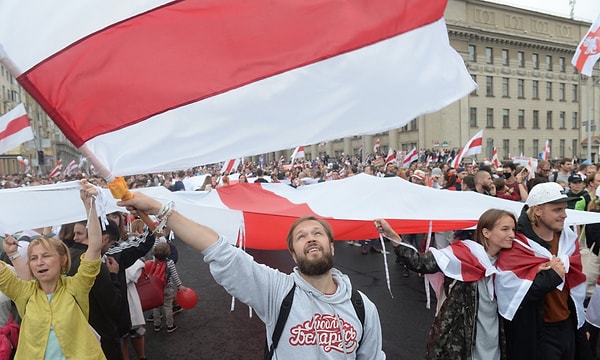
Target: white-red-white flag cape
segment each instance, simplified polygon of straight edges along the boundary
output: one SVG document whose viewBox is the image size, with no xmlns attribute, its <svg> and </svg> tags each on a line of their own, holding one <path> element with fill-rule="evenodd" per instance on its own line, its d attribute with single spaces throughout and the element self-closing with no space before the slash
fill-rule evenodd
<svg viewBox="0 0 600 360">
<path fill-rule="evenodd" d="M 600 57 L 600 14 L 579 44 L 573 57 L 571 63 L 577 68 L 579 72 L 587 76 L 591 76 L 594 65 Z"/>
<path fill-rule="evenodd" d="M 241 161 L 241 158 L 237 157 L 239 158 L 232 159 L 224 163 L 224 164 L 221 170 L 221 174 L 228 174 L 237 169 Z"/>
<path fill-rule="evenodd" d="M 417 161 L 419 156 L 418 151 L 417 153 L 416 147 L 413 147 L 413 149 L 405 155 L 405 156 L 402 163 L 402 167 L 404 168 L 408 168 L 412 162 Z"/>
<path fill-rule="evenodd" d="M 34 138 L 28 117 L 23 104 L 16 105 L 16 107 L 0 117 L 0 154 L 4 153 L 18 146 L 24 142 Z"/>
<path fill-rule="evenodd" d="M 466 143 L 464 147 L 460 149 L 452 163 L 452 167 L 456 169 L 456 168 L 460 167 L 462 160 L 465 156 L 480 154 L 482 150 L 483 134 L 483 130 L 480 130 Z"/>
<path fill-rule="evenodd" d="M 450 45 L 443 15 L 448 0 L 430 0 L 424 8 L 422 1 L 352 0 L 341 2 L 311 2 L 296 0 L 273 2 L 229 0 L 224 7 L 222 0 L 170 1 L 165 0 L 81 2 L 77 4 L 56 0 L 37 2 L 35 6 L 21 0 L 2 0 L 0 6 L 0 60 L 52 118 L 66 136 L 91 162 L 105 167 L 102 171 L 118 175 L 168 171 L 289 148 L 295 144 L 309 144 L 360 134 L 372 134 L 402 126 L 422 114 L 439 110 L 473 91 L 476 87 L 460 56 Z"/>
<path fill-rule="evenodd" d="M 499 253 L 496 266 L 499 271 L 496 275 L 495 283 L 499 314 L 508 320 L 512 320 L 537 275 L 539 266 L 552 258 L 550 251 L 534 241 L 518 233 L 511 249 L 505 249 Z M 582 271 L 581 255 L 579 249 L 577 235 L 566 225 L 560 236 L 557 256 L 564 262 L 567 272 L 565 279 L 557 288 L 561 291 L 564 286 L 568 287 L 570 295 L 575 303 L 579 328 L 585 321 L 585 314 L 583 303 L 586 293 L 586 277 Z"/>
</svg>

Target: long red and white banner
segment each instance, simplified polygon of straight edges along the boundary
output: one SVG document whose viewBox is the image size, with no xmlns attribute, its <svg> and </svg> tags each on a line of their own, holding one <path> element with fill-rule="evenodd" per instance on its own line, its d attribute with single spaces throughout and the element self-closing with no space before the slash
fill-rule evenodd
<svg viewBox="0 0 600 360">
<path fill-rule="evenodd" d="M 473 226 L 481 214 L 491 208 L 507 209 L 517 214 L 521 211 L 522 203 L 483 195 L 473 192 L 442 191 L 411 183 L 398 177 L 381 178 L 364 174 L 360 174 L 348 178 L 295 188 L 281 183 L 252 184 L 239 184 L 217 188 L 209 192 L 195 191 L 172 192 L 163 187 L 153 187 L 133 190 L 143 192 L 164 202 L 173 201 L 177 211 L 194 221 L 207 225 L 234 242 L 240 233 L 245 234 L 245 247 L 257 249 L 286 249 L 286 236 L 291 224 L 297 217 L 312 214 L 329 219 L 333 227 L 336 240 L 350 240 L 376 238 L 378 234 L 373 225 L 374 218 L 386 218 L 398 233 L 426 233 L 429 229 L 430 221 L 433 232 L 460 229 Z M 13 204 L 9 207 L 0 207 L 0 233 L 67 223 L 85 219 L 86 215 L 80 199 L 78 183 L 69 183 L 0 190 L 0 204 Z M 567 210 L 569 224 L 600 223 L 600 213 Z M 109 212 L 118 210 L 115 200 L 106 205 Z M 453 204 L 452 211 L 438 204 Z M 374 202 L 372 198 L 385 198 L 386 202 Z M 104 198 L 110 200 L 113 196 L 107 191 Z"/>
<path fill-rule="evenodd" d="M 35 7 L 21 0 L 3 0 L 0 4 L 0 60 L 51 117 L 74 145 L 105 173 L 123 175 L 179 169 L 330 140 L 352 135 L 378 132 L 402 126 L 421 114 L 439 110 L 466 95 L 476 88 L 459 54 L 450 46 L 443 16 L 448 0 L 430 0 L 424 8 L 421 1 L 362 0 L 313 2 L 302 0 L 268 2 L 239 0 L 137 1 L 68 2 L 56 0 L 39 1 Z"/>
</svg>

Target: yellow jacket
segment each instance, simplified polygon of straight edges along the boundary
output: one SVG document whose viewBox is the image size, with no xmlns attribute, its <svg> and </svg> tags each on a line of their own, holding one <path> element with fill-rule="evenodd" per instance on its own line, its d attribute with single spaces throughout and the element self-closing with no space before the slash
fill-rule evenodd
<svg viewBox="0 0 600 360">
<path fill-rule="evenodd" d="M 88 324 L 89 304 L 89 292 L 100 269 L 101 260 L 85 261 L 82 254 L 81 264 L 76 274 L 71 277 L 61 276 L 50 303 L 36 280 L 27 281 L 17 278 L 15 274 L 5 266 L 0 271 L 0 290 L 13 300 L 22 319 L 18 345 L 15 360 L 24 359 L 44 359 L 50 327 L 53 327 L 66 359 L 105 359 L 99 342 Z"/>
</svg>

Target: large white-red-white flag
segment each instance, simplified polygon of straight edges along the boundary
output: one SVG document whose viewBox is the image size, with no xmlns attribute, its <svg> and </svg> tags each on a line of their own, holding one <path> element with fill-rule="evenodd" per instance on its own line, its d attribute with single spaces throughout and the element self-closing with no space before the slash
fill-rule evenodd
<svg viewBox="0 0 600 360">
<path fill-rule="evenodd" d="M 59 160 L 56 165 L 55 168 L 47 175 L 51 178 L 57 176 L 61 173 L 63 164 L 62 160 Z"/>
<path fill-rule="evenodd" d="M 410 167 L 411 163 L 418 160 L 419 155 L 417 149 L 416 151 L 416 147 L 412 147 L 414 148 L 406 154 L 403 159 L 402 166 L 404 168 L 406 168 Z"/>
<path fill-rule="evenodd" d="M 74 160 L 72 160 L 67 166 L 65 169 L 64 173 L 67 175 L 70 175 L 72 171 L 76 169 L 78 166 L 78 162 L 77 162 Z"/>
<path fill-rule="evenodd" d="M 453 161 L 451 167 L 457 169 L 461 165 L 462 159 L 466 156 L 480 154 L 482 150 L 483 134 L 483 130 L 481 130 L 475 134 L 465 145 L 465 146 L 460 149 Z"/>
<path fill-rule="evenodd" d="M 19 104 L 14 108 L 0 117 L 0 154 L 15 148 L 24 142 L 34 138 L 28 117 L 23 104 Z"/>
<path fill-rule="evenodd" d="M 548 161 L 550 152 L 550 142 L 547 138 L 545 145 L 542 157 L 543 157 L 543 160 Z"/>
<path fill-rule="evenodd" d="M 374 154 L 377 154 L 379 152 L 381 143 L 379 138 L 377 138 L 375 143 L 373 149 Z"/>
<path fill-rule="evenodd" d="M 582 75 L 591 76 L 595 64 L 600 57 L 600 14 L 579 44 L 573 57 L 571 62 L 578 70 Z"/>
<path fill-rule="evenodd" d="M 494 168 L 497 169 L 502 168 L 502 164 L 499 159 L 498 154 L 497 148 L 495 147 L 493 147 L 492 158 L 491 162 Z"/>
<path fill-rule="evenodd" d="M 221 174 L 228 174 L 236 171 L 241 161 L 241 158 L 237 157 L 239 158 L 231 159 L 223 164 L 223 166 L 221 170 Z"/>
<path fill-rule="evenodd" d="M 291 163 L 293 163 L 295 159 L 300 159 L 305 157 L 304 146 L 299 146 L 295 148 L 291 156 Z"/>
<path fill-rule="evenodd" d="M 385 162 L 386 166 L 387 164 L 396 160 L 396 152 L 392 149 L 390 148 L 388 152 L 388 154 L 386 157 Z"/>
<path fill-rule="evenodd" d="M 163 0 L 82 2 L 75 7 L 69 2 L 54 0 L 38 2 L 34 8 L 24 0 L 2 0 L 0 6 L 0 60 L 52 118 L 66 136 L 98 169 L 103 176 L 169 171 L 290 148 L 289 143 L 316 143 L 358 134 L 371 134 L 402 126 L 422 114 L 439 110 L 473 91 L 476 87 L 460 56 L 449 43 L 444 17 L 447 0 L 430 0 L 424 9 L 421 0 L 352 0 L 341 2 L 312 2 L 293 0 L 275 2 L 230 0 L 225 7 L 222 0 L 184 1 Z M 29 26 L 37 23 L 34 33 Z"/>
</svg>

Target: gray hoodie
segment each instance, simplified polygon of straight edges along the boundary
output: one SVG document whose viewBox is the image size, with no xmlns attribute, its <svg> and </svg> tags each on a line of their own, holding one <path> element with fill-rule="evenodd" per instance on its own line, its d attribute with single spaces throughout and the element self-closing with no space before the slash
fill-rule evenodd
<svg viewBox="0 0 600 360">
<path fill-rule="evenodd" d="M 348 277 L 335 268 L 331 270 L 337 286 L 336 293 L 329 295 L 323 294 L 303 279 L 296 268 L 292 274 L 287 274 L 254 261 L 250 255 L 221 238 L 216 243 L 203 251 L 204 261 L 209 264 L 211 273 L 217 283 L 224 287 L 227 292 L 242 302 L 253 308 L 261 320 L 266 324 L 267 339 L 269 346 L 282 301 L 295 282 L 296 286 L 293 304 L 273 359 L 385 359 L 385 354 L 382 350 L 381 326 L 376 307 L 365 295 L 361 293 L 365 306 L 365 322 L 363 328 L 351 302 L 352 287 Z"/>
</svg>

